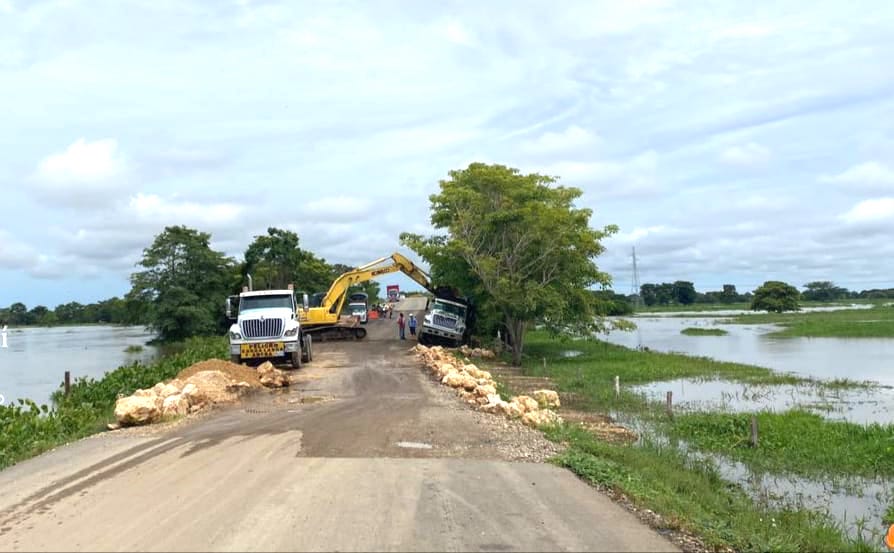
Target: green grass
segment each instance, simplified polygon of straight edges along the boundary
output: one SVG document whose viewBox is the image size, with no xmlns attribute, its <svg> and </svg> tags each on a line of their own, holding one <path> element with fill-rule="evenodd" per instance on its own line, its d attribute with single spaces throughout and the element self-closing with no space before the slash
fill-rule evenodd
<svg viewBox="0 0 894 553">
<path fill-rule="evenodd" d="M 726 330 L 718 328 L 707 328 L 687 327 L 681 331 L 681 334 L 692 336 L 723 336 L 729 334 Z"/>
<path fill-rule="evenodd" d="M 178 347 L 178 351 L 149 365 L 137 363 L 120 367 L 107 373 L 101 379 L 81 378 L 72 383 L 70 395 L 65 397 L 61 389 L 53 393 L 53 406 L 39 405 L 32 401 L 22 399 L 16 404 L 0 406 L 0 469 L 58 446 L 103 430 L 106 424 L 114 420 L 113 409 L 118 395 L 128 395 L 139 388 L 148 388 L 160 381 L 172 378 L 183 369 L 198 361 L 210 358 L 227 358 L 226 340 L 220 337 L 191 339 Z"/>
<path fill-rule="evenodd" d="M 774 335 L 788 337 L 834 337 L 857 338 L 894 338 L 894 307 L 877 305 L 868 309 L 849 309 L 825 312 L 800 312 L 776 314 L 764 313 L 741 315 L 732 318 L 729 322 L 739 324 L 776 324 L 784 327 Z"/>
<path fill-rule="evenodd" d="M 739 488 L 724 481 L 713 467 L 704 463 L 693 463 L 677 450 L 648 443 L 637 446 L 613 444 L 599 440 L 579 426 L 565 425 L 547 430 L 547 436 L 553 440 L 568 443 L 568 449 L 553 462 L 567 468 L 591 483 L 623 492 L 638 505 L 662 514 L 669 528 L 686 530 L 701 537 L 710 548 L 731 547 L 738 551 L 872 551 L 872 545 L 858 540 L 849 540 L 838 526 L 825 515 L 802 509 L 774 509 L 755 503 Z"/>
<path fill-rule="evenodd" d="M 133 345 L 129 345 L 123 350 L 127 353 L 138 353 L 143 351 L 144 347 L 141 345 L 135 344 L 131 344 Z"/>
<path fill-rule="evenodd" d="M 757 471 L 797 474 L 810 477 L 821 477 L 827 474 L 870 477 L 879 476 L 894 477 L 894 425 L 860 425 L 847 422 L 829 421 L 816 414 L 798 410 L 781 413 L 760 412 L 756 414 L 759 432 L 758 448 L 750 447 L 750 414 L 714 413 L 680 413 L 665 425 L 669 435 L 683 439 L 700 450 L 720 453 L 732 459 L 740 461 Z"/>
</svg>

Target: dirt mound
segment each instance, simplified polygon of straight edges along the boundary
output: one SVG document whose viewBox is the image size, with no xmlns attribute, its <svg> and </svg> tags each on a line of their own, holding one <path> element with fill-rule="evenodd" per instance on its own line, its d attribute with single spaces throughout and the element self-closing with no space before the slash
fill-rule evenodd
<svg viewBox="0 0 894 553">
<path fill-rule="evenodd" d="M 178 374 L 176 378 L 181 380 L 185 380 L 199 372 L 206 371 L 220 371 L 236 382 L 246 382 L 253 388 L 259 388 L 263 387 L 259 379 L 259 375 L 255 369 L 242 365 L 235 364 L 228 361 L 213 359 L 209 359 L 194 364 L 184 369 Z"/>
</svg>

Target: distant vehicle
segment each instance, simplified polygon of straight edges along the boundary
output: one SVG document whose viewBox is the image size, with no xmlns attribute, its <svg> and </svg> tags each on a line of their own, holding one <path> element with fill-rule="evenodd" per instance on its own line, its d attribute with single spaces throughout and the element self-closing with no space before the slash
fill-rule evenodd
<svg viewBox="0 0 894 553">
<path fill-rule="evenodd" d="M 366 303 L 352 302 L 348 306 L 351 316 L 358 317 L 360 324 L 366 324 L 368 317 L 368 309 Z"/>
</svg>

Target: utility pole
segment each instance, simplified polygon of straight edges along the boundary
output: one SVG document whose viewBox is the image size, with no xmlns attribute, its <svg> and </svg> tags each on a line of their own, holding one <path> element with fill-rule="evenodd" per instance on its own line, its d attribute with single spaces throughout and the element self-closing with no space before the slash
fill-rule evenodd
<svg viewBox="0 0 894 553">
<path fill-rule="evenodd" d="M 638 310 L 642 305 L 640 281 L 638 271 L 635 245 L 632 249 L 632 265 L 633 277 L 631 293 L 634 299 L 634 311 Z"/>
</svg>

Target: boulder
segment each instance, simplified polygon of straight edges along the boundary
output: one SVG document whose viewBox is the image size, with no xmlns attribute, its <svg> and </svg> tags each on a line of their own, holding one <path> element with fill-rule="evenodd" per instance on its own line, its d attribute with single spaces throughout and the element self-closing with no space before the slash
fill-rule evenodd
<svg viewBox="0 0 894 553">
<path fill-rule="evenodd" d="M 181 395 L 187 399 L 191 405 L 199 403 L 198 395 L 199 393 L 197 386 L 193 383 L 188 383 L 183 386 L 181 391 Z"/>
<path fill-rule="evenodd" d="M 153 388 L 154 393 L 163 400 L 173 395 L 179 394 L 183 384 L 179 380 L 175 380 L 168 383 L 158 383 Z M 180 383 L 180 386 L 179 386 L 174 382 Z"/>
<path fill-rule="evenodd" d="M 557 392 L 552 390 L 541 389 L 532 392 L 532 396 L 538 403 L 541 408 L 557 408 L 561 406 L 559 396 Z"/>
<path fill-rule="evenodd" d="M 165 417 L 184 416 L 188 414 L 190 405 L 188 399 L 181 394 L 175 394 L 169 396 L 164 399 L 161 411 L 161 415 Z"/>
<path fill-rule="evenodd" d="M 446 385 L 451 387 L 456 388 L 464 387 L 465 377 L 461 372 L 454 370 L 444 376 L 441 382 Z"/>
<path fill-rule="evenodd" d="M 494 385 L 488 384 L 483 385 L 479 384 L 474 390 L 477 395 L 483 397 L 496 394 L 497 393 L 496 389 Z"/>
<path fill-rule="evenodd" d="M 511 418 L 516 418 L 520 417 L 524 415 L 524 410 L 518 403 L 514 402 L 503 402 L 500 406 L 500 410 L 507 416 Z"/>
<path fill-rule="evenodd" d="M 260 383 L 265 386 L 271 388 L 276 388 L 285 387 L 290 384 L 288 374 L 283 371 L 275 368 L 271 362 L 267 361 L 258 366 L 257 371 Z"/>
<path fill-rule="evenodd" d="M 114 413 L 118 423 L 123 426 L 140 425 L 154 422 L 159 419 L 161 414 L 156 395 L 147 395 L 134 395 L 118 399 L 116 402 Z"/>
<path fill-rule="evenodd" d="M 529 412 L 536 411 L 540 408 L 537 400 L 526 395 L 521 395 L 512 398 L 512 403 L 518 404 L 521 410 L 522 414 Z"/>
<path fill-rule="evenodd" d="M 522 418 L 523 424 L 535 428 L 545 425 L 555 424 L 561 422 L 561 418 L 553 411 L 548 409 L 541 410 L 525 413 Z"/>
<path fill-rule="evenodd" d="M 234 382 L 226 375 L 220 371 L 200 371 L 186 379 L 184 389 L 189 384 L 193 384 L 197 389 L 195 393 L 189 394 L 191 406 L 194 399 L 198 403 L 227 403 L 237 401 L 238 395 L 227 388 Z"/>
<path fill-rule="evenodd" d="M 478 385 L 478 383 L 476 379 L 467 374 L 461 374 L 461 381 L 460 385 L 465 389 L 470 392 L 474 390 Z"/>
</svg>

